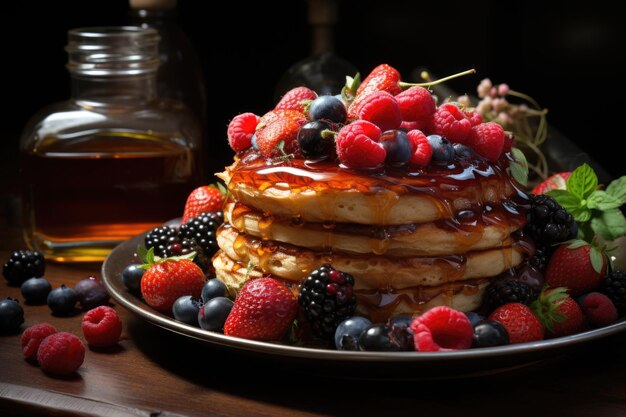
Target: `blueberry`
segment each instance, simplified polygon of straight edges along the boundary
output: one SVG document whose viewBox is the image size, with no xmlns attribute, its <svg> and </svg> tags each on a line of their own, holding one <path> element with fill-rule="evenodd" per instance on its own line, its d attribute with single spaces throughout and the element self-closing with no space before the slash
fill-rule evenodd
<svg viewBox="0 0 626 417">
<path fill-rule="evenodd" d="M 466 312 L 465 314 L 468 318 L 472 326 L 474 327 L 486 319 L 485 318 L 484 316 L 474 312 Z"/>
<path fill-rule="evenodd" d="M 77 298 L 84 310 L 89 310 L 107 303 L 109 299 L 109 295 L 104 287 L 95 277 L 91 276 L 80 281 L 74 286 Z"/>
<path fill-rule="evenodd" d="M 335 345 L 338 350 L 348 350 L 355 351 L 359 350 L 359 337 L 368 327 L 372 325 L 371 321 L 363 317 L 355 316 L 354 317 L 350 317 L 342 321 L 338 326 L 335 332 Z"/>
<path fill-rule="evenodd" d="M 359 338 L 359 348 L 363 351 L 400 351 L 404 350 L 393 341 L 391 335 L 391 330 L 386 324 L 374 324 L 364 331 Z"/>
<path fill-rule="evenodd" d="M 257 141 L 257 137 L 254 133 L 251 139 L 251 144 L 254 150 L 258 151 L 259 149 Z"/>
<path fill-rule="evenodd" d="M 380 139 L 380 142 L 386 150 L 386 156 L 385 160 L 386 164 L 395 165 L 400 165 L 405 164 L 411 159 L 412 149 L 411 142 L 406 133 L 399 130 L 390 130 L 384 132 Z"/>
<path fill-rule="evenodd" d="M 145 272 L 145 270 L 141 268 L 139 264 L 131 264 L 124 269 L 122 273 L 122 280 L 124 284 L 128 290 L 135 294 L 141 294 L 141 280 Z"/>
<path fill-rule="evenodd" d="M 334 96 L 320 96 L 312 102 L 309 110 L 309 114 L 312 120 L 327 120 L 336 123 L 345 123 L 347 115 L 346 107 L 343 102 L 343 101 Z"/>
<path fill-rule="evenodd" d="M 304 155 L 310 157 L 315 157 L 327 154 L 333 142 L 332 138 L 324 138 L 321 133 L 325 130 L 329 130 L 332 128 L 327 122 L 318 120 L 309 122 L 302 126 L 298 133 L 297 139 L 299 147 Z"/>
<path fill-rule="evenodd" d="M 53 314 L 60 314 L 58 315 L 68 314 L 73 312 L 77 301 L 77 295 L 75 290 L 64 285 L 60 285 L 62 286 L 53 290 L 48 294 L 47 303 Z"/>
<path fill-rule="evenodd" d="M 178 298 L 174 303 L 172 307 L 172 312 L 175 319 L 184 323 L 191 325 L 198 326 L 198 315 L 201 304 L 199 300 L 189 295 L 185 295 Z"/>
<path fill-rule="evenodd" d="M 0 299 L 0 333 L 11 332 L 17 330 L 24 321 L 24 311 L 18 301 L 10 298 Z"/>
<path fill-rule="evenodd" d="M 210 300 L 217 297 L 226 297 L 227 293 L 227 288 L 225 284 L 221 281 L 216 278 L 208 280 L 202 288 L 201 297 L 202 302 L 206 303 Z"/>
<path fill-rule="evenodd" d="M 499 322 L 491 320 L 485 320 L 474 327 L 474 332 L 472 344 L 472 347 L 476 348 L 481 347 L 489 347 L 505 345 L 509 344 L 509 336 L 507 331 Z"/>
<path fill-rule="evenodd" d="M 412 321 L 413 321 L 413 317 L 411 316 L 404 316 L 400 315 L 402 316 L 396 316 L 390 319 L 387 325 L 391 328 L 395 326 L 400 326 L 404 328 L 409 328 Z"/>
<path fill-rule="evenodd" d="M 213 331 L 223 331 L 224 324 L 233 307 L 233 301 L 225 297 L 217 297 L 210 300 L 202 306 L 200 307 L 197 318 L 198 323 L 202 329 Z"/>
<path fill-rule="evenodd" d="M 431 135 L 427 137 L 427 138 L 433 149 L 432 160 L 434 161 L 448 163 L 452 161 L 455 156 L 455 152 L 453 147 L 451 143 L 446 139 L 441 136 L 437 135 Z"/>
<path fill-rule="evenodd" d="M 457 143 L 456 142 L 453 146 L 456 156 L 460 158 L 461 159 L 469 159 L 475 156 L 473 149 L 463 144 Z"/>
<path fill-rule="evenodd" d="M 32 304 L 42 304 L 46 303 L 46 299 L 52 288 L 51 285 L 45 278 L 41 277 L 42 278 L 31 278 L 27 280 L 21 285 L 20 290 L 22 295 L 27 303 Z"/>
</svg>

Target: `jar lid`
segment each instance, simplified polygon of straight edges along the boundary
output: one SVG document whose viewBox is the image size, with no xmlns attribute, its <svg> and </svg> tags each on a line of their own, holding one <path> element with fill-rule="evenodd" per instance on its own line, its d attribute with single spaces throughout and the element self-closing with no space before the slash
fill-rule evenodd
<svg viewBox="0 0 626 417">
<path fill-rule="evenodd" d="M 155 72 L 158 68 L 159 64 L 158 43 L 160 38 L 156 29 L 129 26 L 121 27 L 94 27 L 73 29 L 68 32 L 68 44 L 65 49 L 68 53 L 69 59 L 67 66 L 71 73 L 88 76 L 104 76 L 137 75 Z"/>
</svg>

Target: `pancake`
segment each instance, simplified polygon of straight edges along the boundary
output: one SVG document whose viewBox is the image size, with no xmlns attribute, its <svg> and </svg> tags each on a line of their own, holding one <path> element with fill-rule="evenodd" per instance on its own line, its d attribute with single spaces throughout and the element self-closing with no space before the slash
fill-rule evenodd
<svg viewBox="0 0 626 417">
<path fill-rule="evenodd" d="M 224 211 L 226 221 L 243 233 L 268 240 L 272 240 L 319 251 L 329 251 L 351 254 L 364 254 L 371 253 L 395 256 L 428 256 L 454 254 L 462 254 L 469 251 L 511 246 L 510 234 L 522 227 L 525 221 L 525 216 L 512 214 L 504 215 L 495 211 L 477 216 L 472 211 L 468 212 L 465 219 L 445 221 L 434 223 L 391 226 L 373 226 L 353 224 L 335 224 L 302 222 L 296 224 L 291 220 L 284 220 L 271 215 L 264 215 L 240 203 L 228 203 Z"/>
<path fill-rule="evenodd" d="M 233 226 L 225 225 L 220 228 L 217 233 L 218 244 L 224 253 L 233 260 L 246 265 L 250 262 L 264 272 L 290 280 L 299 282 L 307 277 L 309 273 L 324 263 L 331 263 L 334 268 L 349 273 L 355 277 L 355 289 L 372 289 L 387 288 L 400 289 L 418 286 L 436 286 L 456 281 L 495 276 L 510 268 L 517 266 L 523 259 L 524 245 L 515 242 L 512 246 L 445 256 L 425 257 L 395 257 L 375 255 L 351 255 L 314 251 L 288 244 L 269 240 L 263 240 L 238 232 Z"/>
<path fill-rule="evenodd" d="M 488 163 L 482 160 L 455 160 L 456 165 L 440 166 L 432 165 L 424 169 L 392 175 L 388 173 L 366 173 L 354 171 L 329 162 L 314 162 L 297 159 L 272 165 L 253 151 L 243 156 L 218 176 L 223 179 L 237 201 L 262 212 L 285 218 L 297 217 L 307 222 L 330 222 L 376 225 L 398 225 L 430 222 L 454 217 L 459 211 L 476 209 L 492 205 L 512 204 L 509 200 L 518 194 L 505 168 L 498 163 Z"/>
<path fill-rule="evenodd" d="M 355 293 L 357 297 L 357 312 L 370 318 L 376 322 L 383 322 L 392 316 L 418 314 L 438 305 L 447 305 L 462 311 L 470 311 L 479 307 L 485 289 L 489 283 L 491 279 L 476 279 L 467 281 L 454 282 L 432 287 L 413 287 L 402 290 L 374 290 L 356 289 Z M 234 260 L 221 250 L 213 259 L 217 278 L 225 283 L 231 296 L 234 297 L 247 279 L 259 278 L 264 274 L 257 268 L 248 269 L 245 264 Z M 277 279 L 282 279 L 295 290 L 297 282 L 276 276 Z"/>
</svg>

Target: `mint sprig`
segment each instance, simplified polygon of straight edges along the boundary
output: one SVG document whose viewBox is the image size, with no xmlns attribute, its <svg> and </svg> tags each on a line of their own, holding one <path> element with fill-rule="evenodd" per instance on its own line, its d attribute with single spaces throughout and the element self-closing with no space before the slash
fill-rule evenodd
<svg viewBox="0 0 626 417">
<path fill-rule="evenodd" d="M 598 177 L 588 164 L 583 164 L 574 170 L 566 183 L 566 190 L 552 190 L 547 193 L 569 212 L 579 224 L 579 237 L 591 242 L 595 233 L 606 240 L 614 240 L 621 236 L 626 235 L 626 219 L 619 208 L 626 203 L 626 175 L 613 181 L 603 190 L 598 185 Z"/>
</svg>

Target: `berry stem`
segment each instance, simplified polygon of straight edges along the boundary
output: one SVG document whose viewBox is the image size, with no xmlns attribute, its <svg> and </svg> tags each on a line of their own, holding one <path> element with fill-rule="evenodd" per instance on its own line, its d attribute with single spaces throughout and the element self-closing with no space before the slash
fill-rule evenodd
<svg viewBox="0 0 626 417">
<path fill-rule="evenodd" d="M 440 84 L 449 80 L 463 76 L 476 73 L 476 69 L 471 69 L 459 73 L 442 78 L 438 80 L 426 82 L 427 83 L 408 83 L 400 81 L 398 84 L 403 89 L 415 86 L 425 87 L 429 87 Z"/>
</svg>

